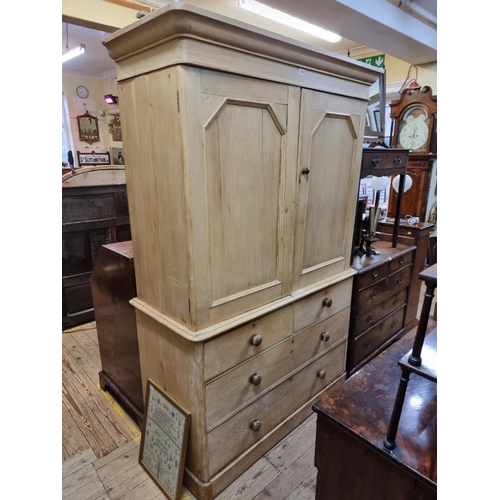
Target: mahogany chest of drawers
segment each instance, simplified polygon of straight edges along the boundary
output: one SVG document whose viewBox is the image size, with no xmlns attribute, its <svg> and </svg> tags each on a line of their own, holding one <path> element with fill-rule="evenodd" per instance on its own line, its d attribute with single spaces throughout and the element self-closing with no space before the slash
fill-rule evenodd
<svg viewBox="0 0 500 500">
<path fill-rule="evenodd" d="M 380 255 L 358 256 L 354 258 L 352 266 L 357 272 L 354 278 L 348 346 L 347 365 L 347 375 L 351 375 L 407 331 L 404 320 L 408 301 L 409 290 L 411 285 L 416 246 L 403 245 L 393 248 L 390 242 L 380 241 L 374 246 Z"/>
</svg>

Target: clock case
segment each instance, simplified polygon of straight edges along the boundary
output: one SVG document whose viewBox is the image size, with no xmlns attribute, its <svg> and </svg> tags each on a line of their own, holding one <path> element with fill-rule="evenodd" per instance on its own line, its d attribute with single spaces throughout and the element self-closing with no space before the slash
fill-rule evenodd
<svg viewBox="0 0 500 500">
<path fill-rule="evenodd" d="M 398 139 L 401 128 L 404 123 L 403 118 L 410 107 L 418 105 L 425 109 L 429 117 L 429 132 L 424 151 L 409 152 L 407 168 L 407 174 L 412 178 L 412 187 L 405 193 L 401 210 L 402 217 L 409 215 L 419 217 L 421 221 L 425 221 L 433 163 L 437 156 L 437 96 L 433 94 L 431 86 L 411 88 L 405 89 L 399 98 L 390 103 L 391 110 L 390 114 L 391 122 L 391 147 L 396 148 L 398 143 Z M 394 217 L 396 212 L 396 203 L 397 197 L 392 186 L 388 207 L 388 217 Z"/>
</svg>

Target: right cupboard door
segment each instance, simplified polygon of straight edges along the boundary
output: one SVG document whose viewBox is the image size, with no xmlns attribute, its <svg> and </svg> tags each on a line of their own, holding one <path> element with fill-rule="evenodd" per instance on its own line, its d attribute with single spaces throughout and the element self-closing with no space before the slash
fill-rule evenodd
<svg viewBox="0 0 500 500">
<path fill-rule="evenodd" d="M 301 108 L 298 168 L 298 192 L 297 223 L 295 237 L 295 248 L 293 288 L 296 290 L 333 277 L 349 268 L 351 247 L 353 234 L 355 209 L 357 199 L 366 102 L 348 97 L 303 89 L 301 93 Z"/>
</svg>

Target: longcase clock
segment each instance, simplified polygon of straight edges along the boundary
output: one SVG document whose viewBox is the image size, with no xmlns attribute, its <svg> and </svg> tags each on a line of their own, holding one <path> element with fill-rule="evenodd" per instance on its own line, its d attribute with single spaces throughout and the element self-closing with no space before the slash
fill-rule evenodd
<svg viewBox="0 0 500 500">
<path fill-rule="evenodd" d="M 391 133 L 391 147 L 409 149 L 409 158 L 407 168 L 407 175 L 411 176 L 412 183 L 411 187 L 404 195 L 401 211 L 402 218 L 407 215 L 418 216 L 422 222 L 425 220 L 433 163 L 437 156 L 437 96 L 433 95 L 431 87 L 426 86 L 410 89 L 405 89 L 400 98 L 391 102 L 391 112 L 390 116 L 392 120 Z M 391 195 L 389 200 L 388 215 L 394 217 L 396 210 L 396 201 L 397 197 L 391 186 Z"/>
</svg>

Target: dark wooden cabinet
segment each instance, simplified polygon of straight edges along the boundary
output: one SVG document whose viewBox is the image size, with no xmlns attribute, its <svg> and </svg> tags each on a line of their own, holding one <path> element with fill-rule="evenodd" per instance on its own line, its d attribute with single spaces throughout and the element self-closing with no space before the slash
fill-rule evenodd
<svg viewBox="0 0 500 500">
<path fill-rule="evenodd" d="M 411 288 L 416 247 L 400 244 L 394 249 L 391 242 L 379 241 L 374 246 L 379 253 L 378 255 L 358 255 L 353 258 L 352 266 L 358 273 L 354 276 L 349 333 L 347 361 L 347 373 L 349 377 L 406 332 L 405 323 L 409 294 Z"/>
<path fill-rule="evenodd" d="M 110 185 L 108 186 L 74 187 L 62 189 L 62 328 L 66 329 L 86 322 L 94 320 L 94 313 L 90 283 L 90 279 L 95 260 L 102 245 L 131 239 L 126 188 L 126 185 Z"/>
<path fill-rule="evenodd" d="M 136 286 L 132 242 L 126 241 L 102 246 L 97 257 L 91 279 L 91 287 L 101 361 L 100 383 L 102 390 L 110 390 L 138 422 L 142 420 L 144 407 L 135 311 L 129 301 L 137 295 Z"/>
<path fill-rule="evenodd" d="M 408 295 L 408 301 L 404 323 L 409 330 L 418 324 L 417 312 L 421 294 L 422 284 L 418 277 L 420 272 L 424 270 L 426 266 L 432 264 L 430 261 L 434 257 L 430 254 L 430 236 L 435 226 L 433 223 L 424 222 L 420 222 L 416 224 L 408 224 L 403 218 L 400 222 L 397 234 L 398 236 L 398 244 L 407 245 L 416 247 L 412 272 L 412 277 Z M 380 233 L 379 237 L 383 241 L 392 241 L 392 237 L 394 228 L 394 221 L 379 222 L 377 228 Z"/>
</svg>

